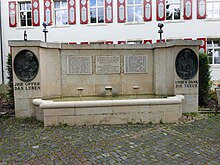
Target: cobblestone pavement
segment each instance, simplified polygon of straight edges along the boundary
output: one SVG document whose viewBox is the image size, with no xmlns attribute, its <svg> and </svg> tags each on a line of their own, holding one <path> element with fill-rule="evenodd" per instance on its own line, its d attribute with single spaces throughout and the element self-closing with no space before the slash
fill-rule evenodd
<svg viewBox="0 0 220 165">
<path fill-rule="evenodd" d="M 118 165 L 123 164 L 129 165 L 138 164 L 166 164 L 171 165 L 176 164 L 180 165 L 195 164 L 220 164 L 220 116 L 212 116 L 208 115 L 203 119 L 188 123 L 176 124 L 163 124 L 153 125 L 149 124 L 141 125 L 102 126 L 69 127 L 64 125 L 56 127 L 50 127 L 44 128 L 42 124 L 32 119 L 19 119 L 0 117 L 0 165 L 11 164 L 71 164 L 83 164 L 87 165 L 94 164 L 114 164 Z"/>
</svg>

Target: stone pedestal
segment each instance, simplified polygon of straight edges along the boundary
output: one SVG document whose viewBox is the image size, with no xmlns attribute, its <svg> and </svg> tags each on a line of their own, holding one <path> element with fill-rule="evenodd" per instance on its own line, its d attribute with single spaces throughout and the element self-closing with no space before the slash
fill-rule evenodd
<svg viewBox="0 0 220 165">
<path fill-rule="evenodd" d="M 61 94 L 61 87 L 60 60 L 60 56 L 58 48 L 59 48 L 60 44 L 52 43 L 46 43 L 39 41 L 30 41 L 26 42 L 20 41 L 10 42 L 9 43 L 12 49 L 13 71 L 14 92 L 15 108 L 15 113 L 16 117 L 35 117 L 36 115 L 35 109 L 32 103 L 33 98 L 51 97 L 60 96 Z"/>
</svg>

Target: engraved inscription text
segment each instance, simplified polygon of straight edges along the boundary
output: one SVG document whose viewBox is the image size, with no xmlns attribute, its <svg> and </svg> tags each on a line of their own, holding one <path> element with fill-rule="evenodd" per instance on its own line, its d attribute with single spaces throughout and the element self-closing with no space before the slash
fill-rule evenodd
<svg viewBox="0 0 220 165">
<path fill-rule="evenodd" d="M 148 64 L 147 66 L 148 60 L 148 56 L 144 55 L 146 56 L 142 55 L 137 55 L 139 56 L 125 56 L 124 60 L 125 62 L 124 61 L 125 65 L 125 73 L 147 73 L 148 71 Z"/>
<path fill-rule="evenodd" d="M 67 59 L 67 74 L 92 74 L 92 57 L 90 56 L 68 56 Z"/>
<path fill-rule="evenodd" d="M 96 59 L 96 73 L 99 74 L 109 74 L 120 73 L 120 56 L 97 56 Z"/>
</svg>

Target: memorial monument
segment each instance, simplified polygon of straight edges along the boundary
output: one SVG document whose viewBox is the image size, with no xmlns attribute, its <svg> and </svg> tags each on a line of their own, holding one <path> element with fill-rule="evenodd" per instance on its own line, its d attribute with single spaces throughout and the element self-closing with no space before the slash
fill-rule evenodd
<svg viewBox="0 0 220 165">
<path fill-rule="evenodd" d="M 62 43 L 47 43 L 39 41 L 9 41 L 10 48 L 12 48 L 15 104 L 15 111 L 16 117 L 34 117 L 44 122 L 45 126 L 51 125 L 66 124 L 72 125 L 79 124 L 122 124 L 130 122 L 152 122 L 157 123 L 163 120 L 163 122 L 176 122 L 181 116 L 182 112 L 197 112 L 198 108 L 198 52 L 200 43 L 197 41 L 187 41 L 177 40 L 165 43 L 157 43 L 150 45 L 73 45 Z M 56 101 L 52 98 L 61 97 L 73 97 L 73 96 L 82 98 L 81 101 Z M 158 98 L 145 98 L 145 95 L 154 95 Z M 123 96 L 135 96 L 131 99 L 123 98 Z M 84 99 L 85 96 L 90 96 L 90 101 Z M 99 97 L 100 101 L 94 98 Z M 117 96 L 122 96 L 118 100 Z M 142 96 L 141 99 L 137 96 Z"/>
</svg>

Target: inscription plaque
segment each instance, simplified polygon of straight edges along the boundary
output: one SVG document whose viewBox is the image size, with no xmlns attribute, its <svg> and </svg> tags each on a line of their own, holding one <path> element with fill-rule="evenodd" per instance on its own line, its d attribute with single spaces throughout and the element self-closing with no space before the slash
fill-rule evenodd
<svg viewBox="0 0 220 165">
<path fill-rule="evenodd" d="M 90 56 L 68 56 L 67 59 L 67 74 L 92 74 L 92 57 Z"/>
<path fill-rule="evenodd" d="M 39 69 L 39 65 L 38 60 L 34 53 L 32 51 L 28 50 L 23 50 L 16 54 L 14 61 L 14 70 L 15 74 L 21 81 L 28 82 L 32 80 L 36 77 L 37 74 Z"/>
<path fill-rule="evenodd" d="M 97 56 L 96 59 L 96 73 L 99 74 L 109 74 L 120 73 L 120 56 Z"/>
<path fill-rule="evenodd" d="M 138 55 L 136 56 L 125 56 L 124 60 L 125 68 L 125 73 L 147 73 L 148 71 L 148 56 L 144 55 Z"/>
<path fill-rule="evenodd" d="M 185 80 L 191 79 L 196 75 L 198 68 L 198 60 L 197 56 L 193 50 L 187 48 L 182 50 L 178 53 L 178 54 L 176 58 L 175 67 L 176 65 L 176 72 L 179 77 Z"/>
</svg>

